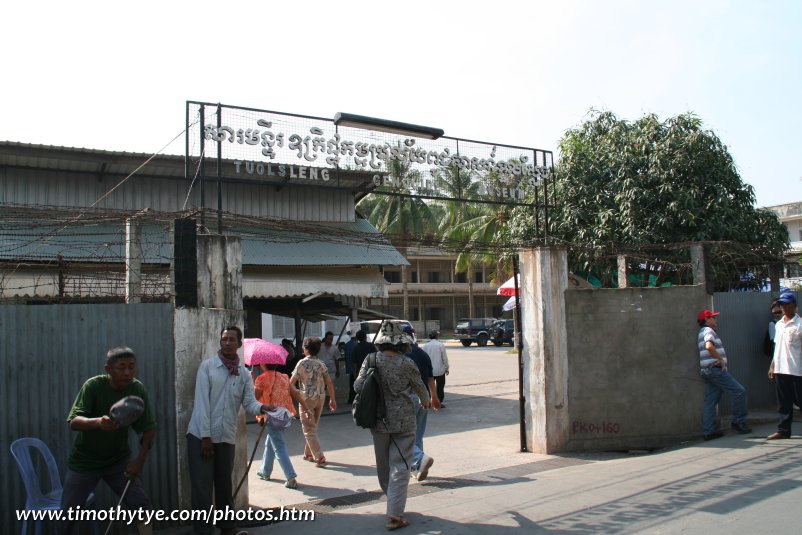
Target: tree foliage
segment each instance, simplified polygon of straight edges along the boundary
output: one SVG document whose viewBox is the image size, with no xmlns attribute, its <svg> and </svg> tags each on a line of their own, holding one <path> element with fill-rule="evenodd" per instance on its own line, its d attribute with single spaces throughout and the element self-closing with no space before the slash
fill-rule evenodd
<svg viewBox="0 0 802 535">
<path fill-rule="evenodd" d="M 440 201 L 436 204 L 444 207 L 445 216 L 440 220 L 439 231 L 444 249 L 457 250 L 456 273 L 469 272 L 472 267 L 485 266 L 492 268 L 491 279 L 499 280 L 508 276 L 514 247 L 503 247 L 510 242 L 509 222 L 512 212 L 511 206 L 467 202 L 463 201 Z M 479 182 L 473 174 L 453 165 L 443 170 L 433 172 L 433 176 L 440 190 L 462 199 L 479 199 Z M 490 171 L 480 179 L 486 186 L 491 187 L 502 184 L 498 172 Z"/>
<path fill-rule="evenodd" d="M 768 261 L 779 259 L 788 246 L 787 230 L 773 213 L 756 209 L 753 188 L 742 181 L 732 158 L 726 147 L 712 131 L 703 129 L 701 120 L 690 113 L 660 121 L 656 115 L 647 115 L 633 122 L 619 119 L 611 112 L 593 112 L 588 120 L 577 128 L 568 131 L 560 143 L 561 158 L 555 169 L 555 189 L 557 205 L 550 213 L 551 234 L 568 243 L 586 248 L 574 259 L 588 268 L 598 261 L 598 255 L 592 251 L 609 250 L 611 245 L 619 247 L 706 241 L 726 241 L 750 244 Z"/>
<path fill-rule="evenodd" d="M 415 170 L 411 170 L 409 164 L 396 160 L 391 160 L 388 166 L 388 173 L 394 180 L 394 186 L 383 186 L 377 189 L 376 194 L 370 194 L 360 200 L 357 206 L 377 229 L 398 241 L 408 242 L 410 238 L 423 236 L 435 229 L 434 218 L 430 207 L 423 199 L 408 196 L 411 192 L 410 188 L 404 185 L 404 179 L 418 180 L 420 174 Z"/>
</svg>

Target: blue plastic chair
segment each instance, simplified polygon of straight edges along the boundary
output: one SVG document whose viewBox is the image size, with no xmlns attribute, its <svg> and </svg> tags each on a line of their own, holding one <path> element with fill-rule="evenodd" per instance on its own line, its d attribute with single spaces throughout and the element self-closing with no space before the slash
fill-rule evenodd
<svg viewBox="0 0 802 535">
<path fill-rule="evenodd" d="M 54 457 L 46 444 L 38 438 L 28 437 L 15 440 L 10 447 L 11 452 L 19 468 L 27 494 L 25 510 L 59 510 L 61 505 L 61 498 L 63 489 L 57 465 Z M 45 491 L 40 484 L 41 480 L 34 464 L 34 459 L 31 453 L 33 449 L 38 450 L 47 467 L 49 479 L 49 490 Z M 87 507 L 93 507 L 95 499 L 94 493 L 90 493 L 86 503 Z M 37 520 L 35 526 L 35 535 L 41 534 L 42 520 Z M 27 534 L 27 520 L 24 520 L 22 530 L 22 535 Z M 97 533 L 97 525 L 93 525 L 93 532 Z"/>
</svg>

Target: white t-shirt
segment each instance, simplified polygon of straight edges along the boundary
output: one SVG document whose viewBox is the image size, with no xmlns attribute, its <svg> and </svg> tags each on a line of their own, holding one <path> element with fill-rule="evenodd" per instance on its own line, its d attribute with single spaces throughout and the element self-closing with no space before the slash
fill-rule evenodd
<svg viewBox="0 0 802 535">
<path fill-rule="evenodd" d="M 785 317 L 776 322 L 775 327 L 776 332 L 774 337 L 775 349 L 773 360 L 774 364 L 774 373 L 802 376 L 802 320 L 799 315 L 795 314 L 791 320 L 786 322 Z"/>
<path fill-rule="evenodd" d="M 443 343 L 436 339 L 432 339 L 421 348 L 429 355 L 432 365 L 432 375 L 436 377 L 443 375 L 449 370 L 449 365 L 446 350 Z"/>
<path fill-rule="evenodd" d="M 321 348 L 317 356 L 323 363 L 324 361 L 330 376 L 334 379 L 336 367 L 335 361 L 340 358 L 341 354 L 338 348 L 333 342 L 331 346 L 326 346 L 325 342 L 321 342 Z"/>
</svg>

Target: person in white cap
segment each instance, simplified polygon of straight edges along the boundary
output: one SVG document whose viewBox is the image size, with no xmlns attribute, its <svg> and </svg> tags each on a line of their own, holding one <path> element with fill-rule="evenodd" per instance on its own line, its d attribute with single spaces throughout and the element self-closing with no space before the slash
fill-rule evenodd
<svg viewBox="0 0 802 535">
<path fill-rule="evenodd" d="M 731 426 L 740 434 L 749 434 L 752 430 L 746 425 L 746 418 L 748 414 L 746 392 L 745 388 L 730 375 L 727 369 L 727 356 L 721 340 L 716 331 L 717 323 L 717 317 L 720 313 L 704 310 L 698 314 L 697 319 L 700 329 L 698 336 L 698 345 L 700 356 L 701 376 L 704 382 L 703 437 L 706 441 L 722 437 L 723 433 L 719 430 L 716 417 L 716 410 L 723 392 L 729 392 L 732 397 L 733 416 Z"/>
<path fill-rule="evenodd" d="M 783 293 L 777 300 L 777 304 L 782 308 L 783 316 L 775 325 L 775 349 L 773 359 L 768 372 L 769 379 L 775 381 L 778 403 L 779 421 L 777 431 L 766 438 L 770 440 L 790 438 L 793 418 L 793 404 L 802 408 L 802 320 L 797 313 L 797 307 L 796 298 L 793 293 Z"/>
</svg>

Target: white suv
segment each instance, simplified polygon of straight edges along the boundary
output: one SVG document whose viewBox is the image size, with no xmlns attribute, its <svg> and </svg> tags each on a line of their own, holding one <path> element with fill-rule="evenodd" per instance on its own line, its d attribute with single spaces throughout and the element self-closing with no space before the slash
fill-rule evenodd
<svg viewBox="0 0 802 535">
<path fill-rule="evenodd" d="M 358 324 L 359 328 L 367 333 L 367 341 L 372 343 L 375 336 L 379 331 L 384 322 L 396 323 L 402 331 L 406 327 L 412 327 L 411 323 L 405 320 L 393 319 L 385 319 L 381 320 L 368 320 L 353 322 L 349 325 L 349 329 L 344 332 L 341 341 L 348 342 L 351 337 L 349 331 L 354 333 Z M 417 339 L 415 334 L 413 334 L 413 339 L 417 344 Z"/>
</svg>

